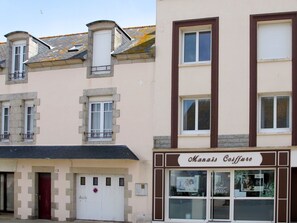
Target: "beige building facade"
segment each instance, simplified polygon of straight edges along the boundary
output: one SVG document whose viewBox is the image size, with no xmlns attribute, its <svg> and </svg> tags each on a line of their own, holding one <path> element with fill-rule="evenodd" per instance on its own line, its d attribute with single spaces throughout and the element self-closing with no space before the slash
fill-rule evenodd
<svg viewBox="0 0 297 223">
<path fill-rule="evenodd" d="M 155 142 L 153 153 L 153 222 L 292 222 L 296 221 L 296 144 L 296 55 L 297 6 L 294 1 L 249 1 L 203 1 L 157 0 L 155 95 L 154 118 L 153 131 Z"/>
<path fill-rule="evenodd" d="M 151 183 L 152 175 L 151 150 L 153 146 L 152 134 L 153 76 L 155 65 L 153 40 L 155 27 L 151 26 L 123 29 L 112 21 L 97 21 L 87 25 L 88 31 L 84 33 L 47 37 L 39 39 L 22 30 L 6 34 L 7 42 L 0 44 L 0 84 L 1 123 L 0 202 L 0 212 L 12 213 L 15 219 L 48 219 L 62 221 L 79 219 L 135 222 L 151 220 Z"/>
</svg>

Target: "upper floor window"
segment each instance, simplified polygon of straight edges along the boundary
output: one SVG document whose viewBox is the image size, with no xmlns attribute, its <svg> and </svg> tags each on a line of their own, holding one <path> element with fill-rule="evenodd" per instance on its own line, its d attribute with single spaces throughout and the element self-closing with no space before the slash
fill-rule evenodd
<svg viewBox="0 0 297 223">
<path fill-rule="evenodd" d="M 28 102 L 28 103 L 25 104 L 25 118 L 24 135 L 24 140 L 33 140 L 34 132 L 34 108 L 33 104 Z"/>
<path fill-rule="evenodd" d="M 9 132 L 9 105 L 4 104 L 2 105 L 2 109 L 1 126 L 1 141 L 4 141 L 9 140 L 10 133 Z"/>
<path fill-rule="evenodd" d="M 110 30 L 100 30 L 102 31 L 98 31 L 94 32 L 93 37 L 93 55 L 92 62 L 91 75 L 98 75 L 106 73 L 109 73 L 111 70 L 111 48 L 112 44 L 111 39 L 112 31 Z"/>
<path fill-rule="evenodd" d="M 291 105 L 291 100 L 290 96 L 265 96 L 260 98 L 260 130 L 261 132 L 282 131 L 289 131 L 290 129 L 291 123 L 290 119 Z"/>
<path fill-rule="evenodd" d="M 25 65 L 24 63 L 26 59 L 26 46 L 25 41 L 17 41 L 13 43 L 12 52 L 12 62 L 11 73 L 9 76 L 9 80 L 23 80 L 25 77 Z"/>
<path fill-rule="evenodd" d="M 188 134 L 195 133 L 208 133 L 210 129 L 210 99 L 184 99 L 182 102 L 182 133 L 190 133 Z"/>
<path fill-rule="evenodd" d="M 193 32 L 184 32 L 183 35 L 183 52 L 182 59 L 183 63 L 184 63 L 207 62 L 211 60 L 211 31 L 197 31 Z"/>
<path fill-rule="evenodd" d="M 89 107 L 89 127 L 88 138 L 91 139 L 111 139 L 112 137 L 112 102 L 108 101 L 106 102 L 90 102 Z"/>
<path fill-rule="evenodd" d="M 258 55 L 258 59 L 262 60 L 277 59 L 291 59 L 292 55 L 292 26 L 290 22 L 280 22 L 278 23 L 262 23 L 258 24 L 258 44 L 257 49 Z"/>
</svg>

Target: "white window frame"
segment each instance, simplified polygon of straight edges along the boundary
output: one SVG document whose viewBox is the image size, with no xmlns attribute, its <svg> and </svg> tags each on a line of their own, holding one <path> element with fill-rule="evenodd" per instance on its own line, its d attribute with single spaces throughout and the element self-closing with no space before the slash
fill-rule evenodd
<svg viewBox="0 0 297 223">
<path fill-rule="evenodd" d="M 9 121 L 10 117 L 10 111 L 9 104 L 5 103 L 3 103 L 2 106 L 2 110 L 1 125 L 1 133 L 2 135 L 7 134 L 9 135 L 10 133 L 9 129 L 10 129 Z M 5 121 L 4 121 L 6 117 L 8 118 L 7 131 L 5 131 Z M 8 113 L 5 118 L 4 111 L 6 109 L 8 110 Z M 2 139 L 2 141 L 6 141 L 9 139 Z"/>
<path fill-rule="evenodd" d="M 34 136 L 34 107 L 33 102 L 29 101 L 31 102 L 26 102 L 25 105 L 25 117 L 24 134 L 27 136 L 33 134 Z M 30 123 L 31 121 L 30 126 L 31 129 L 29 131 L 27 127 L 28 125 L 28 117 L 29 115 L 31 116 Z M 25 136 L 25 140 L 30 141 L 34 140 L 32 139 L 30 139 L 26 137 Z M 28 108 L 31 108 L 31 114 L 29 114 L 28 113 Z"/>
<path fill-rule="evenodd" d="M 12 68 L 11 70 L 14 75 L 15 72 L 19 72 L 18 75 L 19 75 L 17 78 L 17 76 L 13 79 L 18 79 L 22 77 L 21 75 L 24 71 L 25 73 L 25 66 L 24 64 L 26 56 L 26 42 L 24 41 L 17 41 L 13 43 L 12 52 Z M 15 55 L 15 51 L 18 46 L 20 49 L 20 61 L 18 66 L 19 68 L 20 69 L 16 71 L 15 68 L 16 63 L 15 59 L 16 53 Z"/>
<path fill-rule="evenodd" d="M 98 130 L 97 131 L 99 131 L 99 136 L 98 138 L 94 137 L 93 138 L 91 137 L 88 138 L 89 141 L 105 141 L 112 140 L 112 129 L 110 129 L 111 135 L 111 137 L 105 137 L 107 138 L 102 137 L 104 136 L 104 104 L 111 104 L 111 106 L 113 106 L 113 102 L 111 101 L 93 101 L 89 102 L 89 110 L 88 127 L 88 133 L 91 134 L 92 134 L 93 129 L 91 129 L 92 117 L 92 112 L 91 110 L 92 104 L 100 104 L 100 117 L 99 115 L 100 122 L 100 126 Z M 111 111 L 113 114 L 113 107 Z M 112 120 L 110 121 L 112 122 Z M 112 127 L 112 123 L 111 124 Z M 96 130 L 94 131 L 96 132 Z"/>
<path fill-rule="evenodd" d="M 192 30 L 188 30 L 188 29 L 182 32 L 182 39 L 181 56 L 181 60 L 182 64 L 210 64 L 211 60 L 212 52 L 212 33 L 211 29 L 207 28 L 197 30 L 197 29 Z M 200 61 L 199 58 L 199 33 L 201 33 L 202 32 L 210 32 L 210 60 L 204 61 Z M 196 35 L 196 57 L 195 61 L 191 62 L 188 62 L 184 61 L 185 51 L 185 35 L 190 33 L 195 33 Z"/>
<path fill-rule="evenodd" d="M 292 122 L 292 99 L 291 95 L 287 94 L 280 94 L 275 95 L 262 95 L 259 97 L 258 104 L 258 128 L 259 133 L 289 133 L 291 132 Z M 289 97 L 289 128 L 277 128 L 276 123 L 277 125 L 277 97 Z M 261 104 L 262 98 L 266 98 L 267 97 L 272 97 L 273 99 L 273 110 L 274 108 L 273 115 L 274 115 L 273 120 L 273 128 L 261 128 L 262 114 L 261 115 L 262 107 L 262 102 Z"/>
<path fill-rule="evenodd" d="M 199 116 L 198 112 L 199 106 L 198 108 L 199 101 L 204 100 L 209 100 L 210 104 L 210 111 L 209 109 L 210 117 L 210 127 L 211 129 L 211 98 L 207 97 L 203 97 L 201 98 L 182 98 L 181 103 L 181 129 L 180 127 L 182 136 L 183 135 L 198 134 L 208 134 L 210 133 L 210 129 L 207 130 L 199 130 L 198 127 L 198 120 Z M 184 112 L 184 101 L 186 101 L 187 100 L 194 100 L 195 102 L 195 130 L 185 130 L 183 129 L 184 123 L 184 118 L 183 120 Z"/>
</svg>

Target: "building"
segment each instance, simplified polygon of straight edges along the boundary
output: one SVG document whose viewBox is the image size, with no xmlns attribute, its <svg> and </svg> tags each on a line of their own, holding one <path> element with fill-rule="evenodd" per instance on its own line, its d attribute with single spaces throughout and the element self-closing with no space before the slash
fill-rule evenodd
<svg viewBox="0 0 297 223">
<path fill-rule="evenodd" d="M 151 217 L 151 192 L 152 166 L 151 151 L 153 147 L 152 133 L 153 83 L 155 47 L 154 49 L 155 26 L 137 27 L 124 29 L 112 21 L 98 21 L 87 24 L 88 31 L 84 33 L 37 38 L 24 31 L 14 31 L 5 35 L 7 39 L 6 43 L 0 43 L 0 109 L 1 113 L 0 172 L 0 212 L 14 212 L 13 217 L 20 219 L 49 219 L 63 221 L 68 220 L 83 219 L 135 222 L 140 221 L 149 221 Z"/>
<path fill-rule="evenodd" d="M 153 188 L 153 222 L 289 222 L 297 221 L 297 196 L 296 192 L 297 166 L 297 124 L 296 120 L 297 114 L 297 3 L 289 0 L 278 1 L 246 0 L 241 1 L 157 0 L 156 46 L 156 60 L 154 113 Z"/>
</svg>

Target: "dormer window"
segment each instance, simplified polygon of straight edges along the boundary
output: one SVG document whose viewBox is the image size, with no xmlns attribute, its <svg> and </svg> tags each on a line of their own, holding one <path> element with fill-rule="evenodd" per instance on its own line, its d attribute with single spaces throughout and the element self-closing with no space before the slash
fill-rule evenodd
<svg viewBox="0 0 297 223">
<path fill-rule="evenodd" d="M 111 46 L 112 44 L 111 39 L 112 31 L 110 30 L 102 30 L 94 32 L 93 41 L 93 54 L 91 71 L 91 75 L 98 75 L 103 74 L 110 73 L 111 69 Z"/>
<path fill-rule="evenodd" d="M 13 43 L 12 52 L 12 61 L 11 72 L 9 75 L 9 80 L 21 80 L 25 79 L 25 65 L 24 63 L 26 59 L 26 42 L 24 41 L 17 41 Z"/>
</svg>

